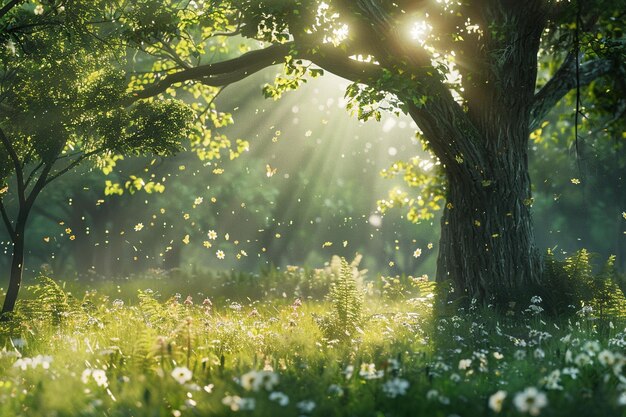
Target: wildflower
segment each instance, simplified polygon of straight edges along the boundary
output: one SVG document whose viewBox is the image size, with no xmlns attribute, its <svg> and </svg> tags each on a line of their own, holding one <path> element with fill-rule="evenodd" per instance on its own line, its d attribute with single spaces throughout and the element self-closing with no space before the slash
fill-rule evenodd
<svg viewBox="0 0 626 417">
<path fill-rule="evenodd" d="M 572 379 L 576 379 L 579 373 L 580 372 L 578 368 L 572 367 L 567 367 L 562 370 L 562 374 L 570 376 Z"/>
<path fill-rule="evenodd" d="M 28 367 L 32 365 L 32 359 L 30 358 L 21 358 L 17 360 L 16 361 L 13 365 L 13 367 L 19 368 L 22 370 L 26 370 Z"/>
<path fill-rule="evenodd" d="M 102 387 L 107 387 L 108 385 L 108 380 L 105 371 L 100 369 L 96 369 L 91 372 L 91 375 L 97 386 Z"/>
<path fill-rule="evenodd" d="M 36 357 L 32 358 L 32 367 L 33 369 L 39 366 L 46 370 L 50 368 L 50 365 L 52 361 L 53 360 L 51 356 L 43 355 L 37 355 Z"/>
<path fill-rule="evenodd" d="M 279 405 L 283 406 L 287 406 L 289 403 L 289 398 L 286 394 L 277 391 L 275 392 L 270 393 L 269 398 L 272 401 L 276 401 Z"/>
<path fill-rule="evenodd" d="M 38 4 L 35 8 L 34 10 L 34 14 L 37 15 L 42 15 L 44 13 L 44 9 L 42 4 Z"/>
<path fill-rule="evenodd" d="M 342 387 L 336 384 L 331 384 L 328 389 L 328 393 L 340 397 L 344 395 L 344 391 Z"/>
<path fill-rule="evenodd" d="M 279 378 L 277 374 L 271 371 L 267 371 L 251 371 L 243 375 L 240 382 L 241 386 L 245 389 L 249 391 L 259 391 L 262 387 L 268 391 L 272 391 L 274 387 L 278 384 Z"/>
<path fill-rule="evenodd" d="M 462 359 L 459 361 L 458 368 L 460 370 L 464 370 L 468 369 L 471 365 L 472 364 L 472 360 L 470 359 Z"/>
<path fill-rule="evenodd" d="M 141 231 L 144 227 L 143 223 L 139 223 L 134 226 L 134 229 L 136 232 Z"/>
<path fill-rule="evenodd" d="M 310 413 L 315 409 L 316 405 L 317 404 L 313 401 L 309 400 L 304 400 L 296 404 L 296 407 L 303 413 Z"/>
<path fill-rule="evenodd" d="M 187 382 L 192 379 L 192 373 L 188 368 L 184 367 L 177 367 L 171 372 L 171 376 L 180 384 L 183 384 Z"/>
<path fill-rule="evenodd" d="M 417 248 L 413 253 L 413 257 L 417 258 L 421 256 L 422 252 L 423 251 L 419 248 Z"/>
<path fill-rule="evenodd" d="M 384 384 L 382 388 L 386 395 L 391 398 L 395 398 L 399 395 L 405 395 L 407 390 L 409 387 L 409 383 L 407 380 L 396 377 L 388 381 Z"/>
<path fill-rule="evenodd" d="M 601 347 L 598 341 L 588 341 L 582 346 L 583 350 L 585 350 L 592 356 L 601 350 Z"/>
<path fill-rule="evenodd" d="M 438 398 L 439 396 L 438 390 L 432 389 L 426 393 L 426 398 L 429 400 L 433 400 Z"/>
<path fill-rule="evenodd" d="M 545 357 L 545 353 L 541 348 L 537 348 L 534 352 L 533 356 L 534 356 L 535 359 L 544 359 Z"/>
<path fill-rule="evenodd" d="M 493 355 L 494 358 L 498 360 L 500 360 L 504 358 L 504 355 L 502 353 L 498 352 L 494 352 Z"/>
<path fill-rule="evenodd" d="M 542 302 L 542 298 L 539 296 L 533 296 L 532 298 L 531 296 L 530 302 L 533 304 L 540 304 Z"/>
<path fill-rule="evenodd" d="M 501 412 L 505 398 L 506 398 L 507 394 L 504 390 L 500 390 L 495 393 L 489 397 L 489 402 L 488 400 L 489 408 L 492 410 L 496 413 L 497 413 Z"/>
<path fill-rule="evenodd" d="M 255 409 L 256 403 L 255 398 L 242 398 L 238 396 L 227 396 L 222 399 L 222 403 L 227 406 L 229 406 L 232 411 L 246 410 L 250 411 Z"/>
<path fill-rule="evenodd" d="M 614 354 L 610 351 L 605 349 L 600 352 L 597 357 L 601 365 L 606 366 L 611 366 L 615 363 L 616 359 Z"/>
<path fill-rule="evenodd" d="M 542 392 L 533 387 L 528 387 L 523 391 L 516 394 L 513 401 L 518 411 L 522 413 L 528 413 L 533 416 L 536 416 L 540 414 L 542 408 L 546 407 L 548 403 L 547 396 Z"/>
<path fill-rule="evenodd" d="M 577 366 L 582 367 L 586 365 L 592 364 L 593 362 L 591 358 L 588 354 L 584 353 L 580 353 L 575 357 L 574 362 Z"/>
<path fill-rule="evenodd" d="M 213 240 L 217 239 L 217 233 L 213 230 L 209 230 L 209 233 L 208 231 L 207 235 L 209 239 Z"/>
<path fill-rule="evenodd" d="M 354 370 L 354 366 L 352 365 L 348 365 L 343 372 L 346 378 L 346 379 L 350 379 L 352 377 Z"/>
<path fill-rule="evenodd" d="M 194 205 L 200 205 L 203 201 L 203 197 L 197 197 L 194 201 Z"/>
<path fill-rule="evenodd" d="M 222 250 L 218 250 L 216 253 L 216 257 L 221 260 L 223 260 L 225 258 L 225 254 Z"/>
<path fill-rule="evenodd" d="M 380 378 L 384 375 L 384 371 L 376 371 L 376 369 L 375 364 L 371 363 L 372 364 L 363 363 L 360 368 L 359 375 L 360 376 L 365 379 L 375 379 Z"/>
<path fill-rule="evenodd" d="M 208 393 L 210 393 L 209 394 L 213 392 L 214 384 L 209 384 L 205 386 L 204 385 L 203 390 Z"/>
<path fill-rule="evenodd" d="M 553 390 L 561 390 L 564 388 L 559 384 L 560 382 L 561 371 L 557 369 L 557 370 L 552 371 L 549 375 L 544 378 L 543 378 L 542 382 L 544 385 L 546 389 Z"/>
</svg>

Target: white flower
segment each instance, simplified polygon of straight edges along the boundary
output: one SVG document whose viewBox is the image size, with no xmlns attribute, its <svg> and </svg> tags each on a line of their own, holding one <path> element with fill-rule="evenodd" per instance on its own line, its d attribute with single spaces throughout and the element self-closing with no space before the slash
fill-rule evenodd
<svg viewBox="0 0 626 417">
<path fill-rule="evenodd" d="M 103 387 L 107 387 L 108 385 L 108 380 L 105 371 L 100 369 L 96 369 L 91 372 L 92 379 L 93 378 L 97 385 L 98 386 Z"/>
<path fill-rule="evenodd" d="M 255 409 L 256 402 L 254 398 L 242 398 L 238 396 L 227 396 L 222 399 L 222 404 L 229 406 L 232 411 L 246 410 L 250 411 Z"/>
<path fill-rule="evenodd" d="M 200 205 L 203 201 L 203 197 L 197 197 L 194 201 L 194 205 Z"/>
<path fill-rule="evenodd" d="M 545 357 L 545 353 L 541 348 L 537 348 L 534 352 L 533 356 L 534 356 L 535 359 L 544 359 Z"/>
<path fill-rule="evenodd" d="M 593 362 L 590 356 L 585 353 L 580 353 L 575 357 L 574 362 L 577 366 L 581 367 L 587 365 L 592 364 Z"/>
<path fill-rule="evenodd" d="M 15 363 L 14 362 L 13 367 L 20 368 L 21 370 L 25 370 L 30 366 L 32 366 L 32 359 L 30 358 L 19 358 L 21 359 L 17 359 Z"/>
<path fill-rule="evenodd" d="M 544 378 L 543 378 L 542 382 L 545 386 L 546 389 L 553 390 L 561 390 L 564 388 L 559 384 L 561 379 L 560 377 L 561 375 L 561 371 L 557 369 L 557 370 L 552 371 L 549 375 Z"/>
<path fill-rule="evenodd" d="M 81 381 L 85 384 L 87 384 L 91 375 L 92 371 L 92 370 L 88 368 L 84 370 L 81 375 Z"/>
<path fill-rule="evenodd" d="M 180 384 L 183 384 L 187 382 L 192 379 L 192 371 L 185 367 L 177 367 L 171 372 L 171 376 Z"/>
<path fill-rule="evenodd" d="M 532 298 L 531 296 L 530 302 L 533 304 L 540 304 L 542 302 L 542 298 L 539 296 L 533 296 Z"/>
<path fill-rule="evenodd" d="M 611 366 L 614 364 L 616 359 L 614 354 L 610 351 L 605 349 L 600 352 L 599 352 L 597 357 L 599 362 L 604 366 Z"/>
<path fill-rule="evenodd" d="M 221 260 L 223 260 L 225 258 L 225 254 L 222 250 L 218 250 L 216 253 L 216 257 Z"/>
<path fill-rule="evenodd" d="M 251 371 L 243 375 L 242 375 L 240 383 L 243 388 L 249 391 L 259 391 L 262 387 L 268 391 L 272 391 L 274 387 L 278 384 L 279 380 L 278 374 L 271 371 Z"/>
<path fill-rule="evenodd" d="M 281 392 L 274 392 L 270 393 L 269 398 L 272 401 L 276 401 L 279 405 L 284 406 L 288 405 L 289 403 L 289 397 L 285 394 Z"/>
<path fill-rule="evenodd" d="M 570 376 L 572 379 L 576 379 L 579 373 L 580 372 L 578 368 L 572 367 L 567 367 L 562 370 L 562 374 Z"/>
<path fill-rule="evenodd" d="M 344 395 L 344 391 L 342 387 L 336 384 L 331 384 L 328 389 L 328 393 L 331 394 L 335 395 L 339 397 L 343 396 Z"/>
<path fill-rule="evenodd" d="M 472 360 L 470 359 L 462 359 L 459 361 L 458 368 L 460 370 L 464 370 L 468 369 L 471 365 L 472 364 Z"/>
<path fill-rule="evenodd" d="M 359 375 L 360 376 L 365 379 L 375 379 L 380 378 L 384 375 L 384 371 L 376 371 L 376 369 L 375 364 L 371 363 L 372 364 L 362 363 L 360 368 Z"/>
<path fill-rule="evenodd" d="M 217 238 L 217 233 L 213 230 L 209 230 L 207 234 L 208 238 L 212 240 L 218 239 Z"/>
<path fill-rule="evenodd" d="M 406 380 L 397 377 L 388 381 L 384 384 L 382 388 L 386 395 L 391 398 L 395 398 L 399 395 L 405 395 L 407 390 L 409 387 L 410 383 Z"/>
<path fill-rule="evenodd" d="M 533 416 L 536 416 L 540 414 L 542 408 L 546 407 L 548 403 L 547 396 L 542 392 L 533 387 L 528 387 L 523 391 L 516 394 L 513 401 L 518 411 L 524 413 L 528 413 Z"/>
<path fill-rule="evenodd" d="M 618 396 L 617 403 L 620 406 L 626 406 L 626 392 L 623 392 Z"/>
<path fill-rule="evenodd" d="M 44 11 L 43 5 L 39 4 L 35 7 L 34 12 L 34 14 L 37 15 L 41 15 L 45 12 Z"/>
<path fill-rule="evenodd" d="M 352 377 L 354 370 L 354 366 L 352 365 L 347 365 L 343 373 L 345 374 L 346 378 L 346 379 L 350 379 Z"/>
<path fill-rule="evenodd" d="M 39 366 L 46 370 L 50 368 L 50 365 L 53 359 L 51 356 L 43 355 L 38 355 L 32 359 L 32 367 L 35 368 Z"/>
<path fill-rule="evenodd" d="M 144 227 L 143 223 L 139 223 L 134 226 L 134 229 L 136 232 L 141 231 Z"/>
<path fill-rule="evenodd" d="M 419 248 L 418 248 L 413 252 L 413 256 L 416 258 L 420 257 L 422 253 L 422 250 Z"/>
<path fill-rule="evenodd" d="M 489 402 L 488 400 L 489 408 L 492 410 L 496 413 L 499 413 L 502 409 L 504 401 L 507 395 L 506 391 L 500 390 L 495 393 L 489 397 Z"/>
<path fill-rule="evenodd" d="M 310 413 L 315 409 L 316 405 L 317 404 L 313 401 L 309 400 L 305 400 L 296 404 L 297 408 L 303 413 Z"/>
</svg>

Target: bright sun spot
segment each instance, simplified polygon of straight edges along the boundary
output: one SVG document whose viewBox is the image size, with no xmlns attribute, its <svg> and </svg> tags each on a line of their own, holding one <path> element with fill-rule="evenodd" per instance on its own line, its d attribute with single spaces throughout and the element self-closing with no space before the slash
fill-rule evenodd
<svg viewBox="0 0 626 417">
<path fill-rule="evenodd" d="M 410 27 L 410 33 L 411 39 L 417 41 L 422 44 L 423 44 L 430 33 L 433 27 L 426 22 L 422 20 L 423 21 L 417 21 L 413 23 Z"/>
</svg>

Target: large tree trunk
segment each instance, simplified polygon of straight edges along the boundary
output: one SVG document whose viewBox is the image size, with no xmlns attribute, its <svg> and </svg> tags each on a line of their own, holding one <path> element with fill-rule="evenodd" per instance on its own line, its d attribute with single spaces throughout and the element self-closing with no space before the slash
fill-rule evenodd
<svg viewBox="0 0 626 417">
<path fill-rule="evenodd" d="M 476 182 L 472 180 L 470 175 L 457 175 L 456 171 L 448 172 L 447 204 L 443 214 L 437 276 L 439 281 L 451 280 L 455 292 L 454 299 L 465 296 L 501 305 L 526 296 L 535 289 L 541 274 L 541 261 L 534 244 L 534 235 L 530 207 L 531 203 L 530 184 L 525 152 L 512 158 L 491 155 L 493 169 L 492 180 Z"/>
<path fill-rule="evenodd" d="M 13 311 L 17 300 L 22 281 L 24 266 L 25 238 L 25 229 L 27 218 L 26 214 L 20 213 L 15 228 L 15 235 L 13 241 L 14 246 L 13 251 L 11 268 L 7 293 L 4 302 L 2 310 L 2 315 Z"/>
</svg>

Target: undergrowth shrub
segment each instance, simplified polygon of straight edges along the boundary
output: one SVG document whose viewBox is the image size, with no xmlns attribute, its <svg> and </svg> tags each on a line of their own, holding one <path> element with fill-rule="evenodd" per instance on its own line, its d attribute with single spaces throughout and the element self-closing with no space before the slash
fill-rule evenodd
<svg viewBox="0 0 626 417">
<path fill-rule="evenodd" d="M 563 260 L 557 260 L 552 252 L 548 251 L 544 262 L 543 295 L 549 313 L 556 315 L 568 315 L 577 314 L 595 317 L 602 322 L 613 319 L 626 317 L 626 299 L 618 283 L 621 279 L 615 267 L 615 256 L 610 256 L 598 272 L 594 272 L 594 256 L 585 249 L 581 249 Z"/>
</svg>

